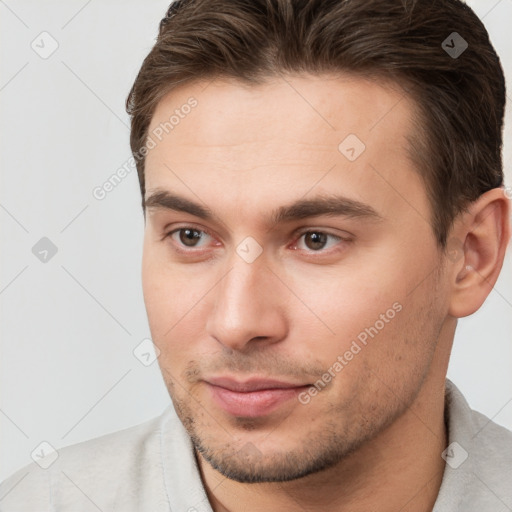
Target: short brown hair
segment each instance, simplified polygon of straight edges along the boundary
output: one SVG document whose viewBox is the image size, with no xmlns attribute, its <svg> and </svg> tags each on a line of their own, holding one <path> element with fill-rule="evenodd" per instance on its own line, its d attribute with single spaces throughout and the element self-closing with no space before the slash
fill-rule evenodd
<svg viewBox="0 0 512 512">
<path fill-rule="evenodd" d="M 172 3 L 166 17 L 161 20 L 157 41 L 145 59 L 126 101 L 126 108 L 131 117 L 130 146 L 136 161 L 144 208 L 144 149 L 152 116 L 159 101 L 177 85 L 198 80 L 219 77 L 233 78 L 249 84 L 259 83 L 283 73 L 353 73 L 375 78 L 391 80 L 406 90 L 414 100 L 419 115 L 415 116 L 415 132 L 409 138 L 409 154 L 424 181 L 432 210 L 431 224 L 439 246 L 445 247 L 449 230 L 456 216 L 483 193 L 503 184 L 501 151 L 505 93 L 505 82 L 500 62 L 482 23 L 469 7 L 458 0 L 179 0 Z M 454 46 L 453 32 L 467 48 L 457 57 L 444 50 Z"/>
</svg>

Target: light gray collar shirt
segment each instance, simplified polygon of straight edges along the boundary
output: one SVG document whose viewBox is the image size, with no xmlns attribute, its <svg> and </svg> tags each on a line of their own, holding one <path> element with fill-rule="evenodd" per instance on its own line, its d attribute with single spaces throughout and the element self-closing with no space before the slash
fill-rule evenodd
<svg viewBox="0 0 512 512">
<path fill-rule="evenodd" d="M 0 484 L 0 512 L 207 512 L 212 512 L 200 475 L 189 437 L 171 405 L 161 415 L 147 422 L 124 430 L 60 449 L 19 470 Z M 471 409 L 460 391 L 450 380 L 446 379 L 445 415 L 448 427 L 448 447 L 441 455 L 446 461 L 441 487 L 433 512 L 512 512 L 512 432 L 498 425 L 485 416 Z"/>
</svg>

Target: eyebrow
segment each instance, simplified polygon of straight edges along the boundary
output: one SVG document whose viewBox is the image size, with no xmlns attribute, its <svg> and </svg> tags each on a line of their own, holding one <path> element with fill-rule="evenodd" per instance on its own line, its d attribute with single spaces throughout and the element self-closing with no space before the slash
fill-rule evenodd
<svg viewBox="0 0 512 512">
<path fill-rule="evenodd" d="M 374 208 L 362 202 L 339 195 L 323 195 L 308 199 L 300 199 L 288 205 L 281 206 L 271 212 L 267 220 L 267 225 L 271 228 L 282 223 L 324 215 L 333 216 L 342 216 L 350 218 L 358 218 L 368 220 L 382 220 L 383 218 Z M 215 220 L 215 214 L 207 207 L 175 194 L 165 191 L 157 190 L 148 196 L 144 203 L 145 208 L 152 209 L 167 209 L 187 213 L 207 221 Z"/>
</svg>

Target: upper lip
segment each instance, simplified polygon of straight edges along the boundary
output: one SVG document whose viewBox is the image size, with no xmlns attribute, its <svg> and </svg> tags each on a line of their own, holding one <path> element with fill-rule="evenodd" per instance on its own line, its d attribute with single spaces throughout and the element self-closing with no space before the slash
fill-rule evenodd
<svg viewBox="0 0 512 512">
<path fill-rule="evenodd" d="M 268 389 L 281 389 L 301 387 L 305 386 L 308 384 L 279 381 L 275 379 L 252 378 L 242 381 L 237 380 L 230 377 L 213 377 L 205 379 L 205 381 L 212 385 L 228 389 L 229 390 L 237 392 L 250 392 Z"/>
</svg>

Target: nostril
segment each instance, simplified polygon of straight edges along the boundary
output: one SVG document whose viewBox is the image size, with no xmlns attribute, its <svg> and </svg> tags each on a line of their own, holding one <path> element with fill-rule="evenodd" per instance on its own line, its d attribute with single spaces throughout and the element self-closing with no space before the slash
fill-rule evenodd
<svg viewBox="0 0 512 512">
<path fill-rule="evenodd" d="M 252 341 L 263 341 L 268 339 L 268 337 L 264 336 L 259 336 L 252 338 L 251 342 Z"/>
</svg>

